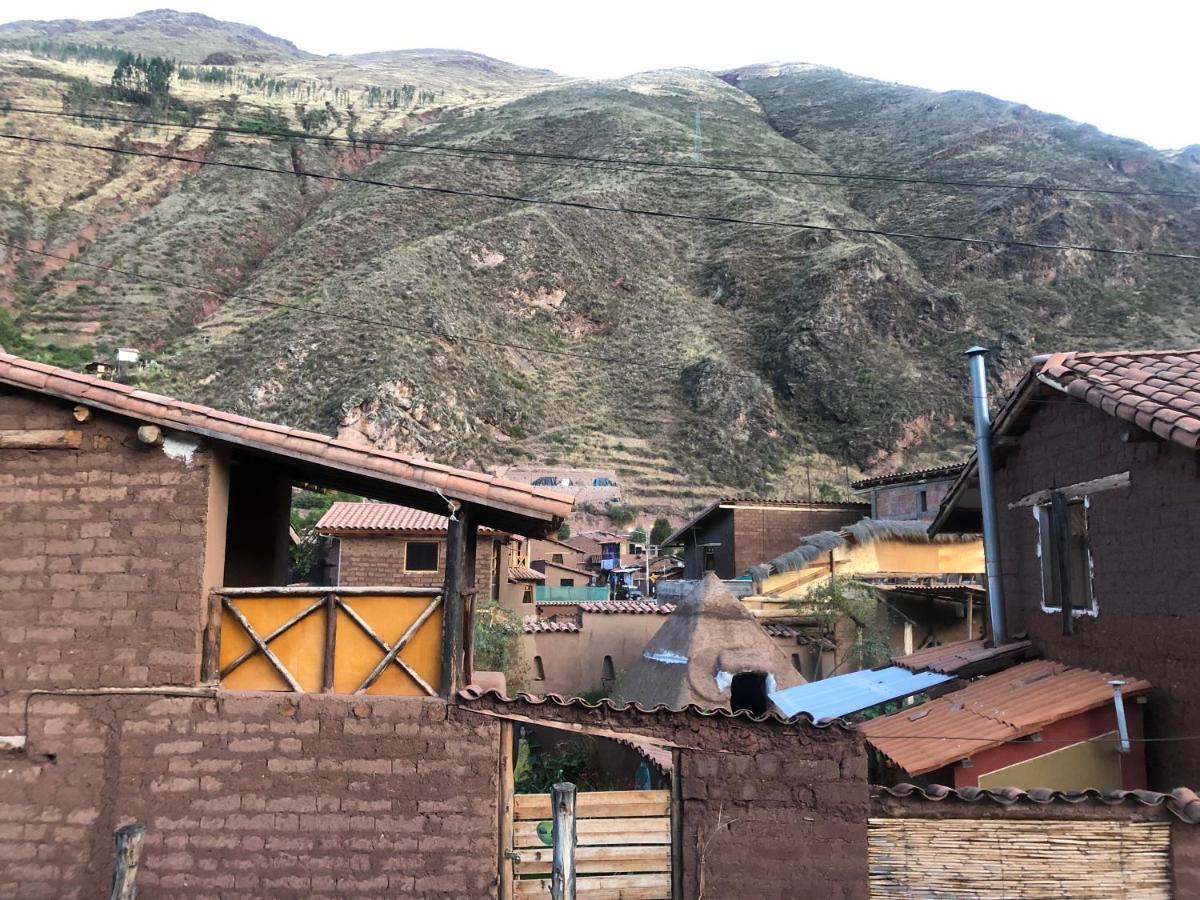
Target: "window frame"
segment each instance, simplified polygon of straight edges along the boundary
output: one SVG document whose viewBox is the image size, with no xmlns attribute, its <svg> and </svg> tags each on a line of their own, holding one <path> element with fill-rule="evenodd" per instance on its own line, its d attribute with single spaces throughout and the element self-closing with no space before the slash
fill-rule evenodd
<svg viewBox="0 0 1200 900">
<path fill-rule="evenodd" d="M 440 572 L 442 565 L 442 541 L 405 540 L 402 570 L 405 574 L 427 574 Z M 414 544 L 427 545 L 433 544 L 435 551 L 434 568 L 409 568 L 409 547 Z"/>
<path fill-rule="evenodd" d="M 1054 586 L 1047 584 L 1047 562 L 1044 555 L 1050 536 L 1049 511 L 1050 502 L 1032 504 L 1031 509 L 1035 524 L 1035 556 L 1037 560 L 1041 593 L 1039 602 L 1042 612 L 1062 616 L 1062 606 L 1051 602 L 1049 595 Z M 1077 505 L 1083 509 L 1087 581 L 1086 588 L 1088 601 L 1087 605 L 1077 607 L 1073 605 L 1070 611 L 1073 619 L 1085 616 L 1098 617 L 1099 605 L 1096 589 L 1094 555 L 1092 551 L 1091 512 L 1091 495 L 1066 498 L 1067 509 Z"/>
</svg>

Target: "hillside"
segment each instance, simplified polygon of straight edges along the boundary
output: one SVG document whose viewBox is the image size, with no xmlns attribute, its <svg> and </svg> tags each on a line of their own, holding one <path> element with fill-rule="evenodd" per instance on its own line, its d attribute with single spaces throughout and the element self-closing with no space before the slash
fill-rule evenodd
<svg viewBox="0 0 1200 900">
<path fill-rule="evenodd" d="M 572 80 L 460 51 L 416 50 L 319 59 L 247 27 L 163 11 L 111 22 L 0 25 L 0 131 L 280 169 L 279 175 L 37 144 L 0 143 L 0 226 L 8 242 L 122 270 L 121 274 L 17 252 L 0 256 L 0 342 L 70 363 L 122 344 L 140 347 L 155 363 L 139 375 L 152 387 L 252 414 L 473 466 L 579 466 L 617 471 L 626 501 L 641 510 L 681 513 L 724 491 L 839 496 L 852 473 L 954 459 L 968 443 L 961 349 L 977 341 L 1000 346 L 1008 380 L 1032 353 L 1066 347 L 1193 343 L 1200 321 L 1190 296 L 1194 264 L 781 228 L 721 225 L 297 177 L 303 171 L 482 193 L 737 218 L 1186 251 L 1200 245 L 1196 198 L 1036 191 L 1019 187 L 962 188 L 582 161 L 562 158 L 692 161 L 697 109 L 703 162 L 761 170 L 887 172 L 951 181 L 1070 183 L 1134 190 L 1200 191 L 1193 153 L 1166 154 L 1045 113 L 975 94 L 937 94 L 811 66 L 753 67 L 720 74 L 670 69 L 603 83 Z M 237 65 L 205 67 L 173 82 L 172 127 L 33 115 L 9 107 L 79 111 L 79 78 L 106 85 L 113 63 L 97 50 L 66 49 L 62 40 L 144 51 L 155 41 L 182 62 L 242 47 Z M 144 109 L 100 92 L 82 111 L 127 119 L 147 118 Z M 362 139 L 433 144 L 453 151 L 363 143 Z M 552 154 L 533 158 L 461 148 Z"/>
</svg>

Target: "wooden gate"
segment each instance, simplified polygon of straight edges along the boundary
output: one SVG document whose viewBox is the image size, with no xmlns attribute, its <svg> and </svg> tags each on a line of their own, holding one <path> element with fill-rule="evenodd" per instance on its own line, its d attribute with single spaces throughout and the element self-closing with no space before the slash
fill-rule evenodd
<svg viewBox="0 0 1200 900">
<path fill-rule="evenodd" d="M 670 790 L 645 791 L 579 792 L 576 796 L 576 890 L 580 897 L 628 900 L 655 900 L 672 898 Z M 551 797 L 547 794 L 515 794 L 511 807 L 511 850 L 505 857 L 512 865 L 509 897 L 549 897 L 552 851 Z"/>
</svg>

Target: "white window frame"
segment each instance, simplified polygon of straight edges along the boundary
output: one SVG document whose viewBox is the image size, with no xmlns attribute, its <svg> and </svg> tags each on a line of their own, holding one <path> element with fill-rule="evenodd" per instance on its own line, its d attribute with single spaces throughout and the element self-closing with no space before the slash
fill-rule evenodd
<svg viewBox="0 0 1200 900">
<path fill-rule="evenodd" d="M 1099 599 L 1096 592 L 1096 581 L 1094 575 L 1094 561 L 1092 551 L 1090 520 L 1091 496 L 1085 495 L 1077 499 L 1081 501 L 1084 507 L 1085 523 L 1088 530 L 1087 564 L 1091 602 L 1090 606 L 1071 610 L 1072 619 L 1085 616 L 1098 617 L 1099 611 Z M 1061 606 L 1047 604 L 1048 586 L 1045 582 L 1045 567 L 1042 563 L 1043 550 L 1042 545 L 1042 510 L 1047 509 L 1048 504 L 1031 505 L 1035 526 L 1035 556 L 1038 562 L 1039 580 L 1041 588 L 1040 608 L 1043 612 L 1061 615 L 1062 611 Z"/>
</svg>

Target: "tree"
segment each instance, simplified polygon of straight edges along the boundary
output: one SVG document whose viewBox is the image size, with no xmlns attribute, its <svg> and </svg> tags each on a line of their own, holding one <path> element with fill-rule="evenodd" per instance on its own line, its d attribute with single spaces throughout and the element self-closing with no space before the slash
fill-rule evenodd
<svg viewBox="0 0 1200 900">
<path fill-rule="evenodd" d="M 571 529 L 568 522 L 564 521 L 558 530 L 557 535 L 557 539 L 561 541 L 568 540 L 571 536 Z"/>
<path fill-rule="evenodd" d="M 639 526 L 629 534 L 629 540 L 631 544 L 645 545 L 647 540 L 646 532 L 643 527 Z"/>
<path fill-rule="evenodd" d="M 664 517 L 659 517 L 654 521 L 649 538 L 650 544 L 661 547 L 663 543 L 671 534 L 673 530 L 668 520 Z"/>
<path fill-rule="evenodd" d="M 524 667 L 521 657 L 520 636 L 523 632 L 523 623 L 521 615 L 497 603 L 488 603 L 477 607 L 474 616 L 474 655 L 475 668 L 480 671 L 499 671 L 505 675 L 507 688 L 511 692 L 518 690 L 524 685 Z"/>
</svg>

